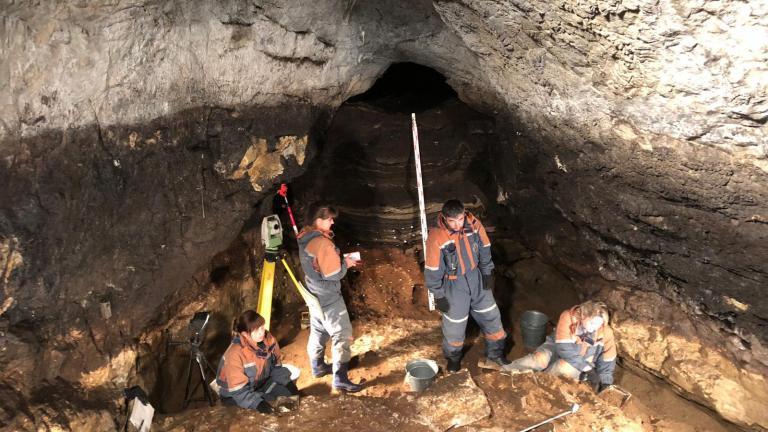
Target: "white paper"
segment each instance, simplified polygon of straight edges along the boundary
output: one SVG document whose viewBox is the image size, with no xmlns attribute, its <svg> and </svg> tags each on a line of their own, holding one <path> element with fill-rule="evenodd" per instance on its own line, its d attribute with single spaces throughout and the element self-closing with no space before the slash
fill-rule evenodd
<svg viewBox="0 0 768 432">
<path fill-rule="evenodd" d="M 143 404 L 138 398 L 134 398 L 132 403 L 131 414 L 129 420 L 130 424 L 137 428 L 138 432 L 149 432 L 154 413 L 154 408 L 149 404 Z"/>
<path fill-rule="evenodd" d="M 344 254 L 345 257 L 348 257 L 355 261 L 360 261 L 361 259 L 361 257 L 360 252 L 354 252 L 350 253 Z"/>
<path fill-rule="evenodd" d="M 213 392 L 217 394 L 218 396 L 220 393 L 220 387 L 217 383 L 216 379 L 215 379 L 210 382 L 209 386 Z"/>
</svg>

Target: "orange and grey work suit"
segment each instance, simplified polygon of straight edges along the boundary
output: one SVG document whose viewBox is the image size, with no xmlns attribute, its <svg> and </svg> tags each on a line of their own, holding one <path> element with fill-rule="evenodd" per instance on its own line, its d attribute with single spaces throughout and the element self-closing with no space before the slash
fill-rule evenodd
<svg viewBox="0 0 768 432">
<path fill-rule="evenodd" d="M 446 297 L 450 306 L 450 310 L 442 315 L 443 351 L 445 358 L 457 361 L 461 359 L 466 327 L 470 314 L 480 327 L 486 339 L 485 348 L 487 358 L 501 358 L 503 354 L 506 335 L 500 317 L 500 313 L 491 290 L 484 289 L 482 276 L 491 274 L 494 267 L 491 256 L 491 242 L 481 222 L 467 211 L 463 228 L 458 231 L 450 230 L 441 214 L 438 218 L 438 226 L 431 229 L 426 242 L 425 279 L 426 286 L 436 299 Z"/>
<path fill-rule="evenodd" d="M 332 341 L 332 352 L 334 371 L 340 364 L 349 362 L 351 355 L 350 345 L 353 338 L 352 327 L 344 300 L 341 293 L 341 280 L 347 272 L 346 263 L 341 259 L 340 252 L 335 246 L 332 240 L 333 233 L 305 228 L 298 236 L 300 260 L 305 276 L 306 287 L 318 300 L 321 311 L 314 311 L 310 307 L 310 333 L 307 349 L 310 361 L 319 361 L 323 359 L 326 345 L 329 339 Z"/>
<path fill-rule="evenodd" d="M 555 375 L 578 379 L 583 372 L 594 371 L 599 379 L 599 384 L 608 385 L 613 384 L 613 375 L 616 363 L 617 351 L 613 331 L 608 325 L 604 324 L 594 332 L 587 332 L 580 324 L 574 313 L 575 307 L 563 312 L 560 316 L 554 337 L 548 336 L 546 342 L 537 348 L 535 352 L 512 362 L 511 366 L 518 370 L 533 370 L 540 371 L 544 370 Z M 607 316 L 603 321 L 607 323 Z"/>
<path fill-rule="evenodd" d="M 220 388 L 219 394 L 224 405 L 236 405 L 242 408 L 255 409 L 263 401 L 273 401 L 279 396 L 291 396 L 291 392 L 286 386 L 291 382 L 289 369 L 281 366 L 281 356 L 279 347 L 274 337 L 267 332 L 263 341 L 256 343 L 246 336 L 240 335 L 236 336 L 220 360 L 218 368 L 216 381 Z"/>
</svg>

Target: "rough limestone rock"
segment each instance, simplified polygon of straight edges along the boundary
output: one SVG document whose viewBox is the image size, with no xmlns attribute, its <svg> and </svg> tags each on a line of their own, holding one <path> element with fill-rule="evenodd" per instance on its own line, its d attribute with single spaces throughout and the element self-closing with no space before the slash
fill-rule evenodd
<svg viewBox="0 0 768 432">
<path fill-rule="evenodd" d="M 768 100 L 765 96 L 768 35 L 768 4 L 761 2 L 648 1 L 628 0 L 593 2 L 574 0 L 558 3 L 543 1 L 436 1 L 434 7 L 476 55 L 490 80 L 499 86 L 505 101 L 526 121 L 548 129 L 566 124 L 578 128 L 585 138 L 628 138 L 640 147 L 653 148 L 658 135 L 722 148 L 735 153 L 744 152 L 764 158 L 767 152 L 765 123 L 768 118 Z"/>
<path fill-rule="evenodd" d="M 608 303 L 615 311 L 612 320 L 622 358 L 666 379 L 687 396 L 705 405 L 713 406 L 725 419 L 759 429 L 768 429 L 768 414 L 763 407 L 768 395 L 768 385 L 765 372 L 765 356 L 768 352 L 755 352 L 758 346 L 749 351 L 739 337 L 719 334 L 715 329 L 698 327 L 696 322 L 662 296 L 649 292 L 635 292 L 625 289 L 617 289 L 604 294 Z M 739 356 L 733 356 L 734 347 Z"/>
<path fill-rule="evenodd" d="M 443 73 L 462 101 L 495 117 L 497 140 L 483 169 L 493 174 L 497 190 L 480 197 L 485 205 L 502 204 L 531 249 L 594 293 L 601 280 L 660 295 L 702 332 L 703 350 L 722 349 L 726 370 L 741 370 L 743 357 L 764 358 L 768 304 L 762 297 L 768 276 L 768 146 L 766 122 L 768 118 L 768 6 L 767 2 L 643 1 L 413 1 L 286 1 L 115 2 L 93 1 L 4 4 L 0 32 L 0 315 L 7 359 L 20 354 L 30 359 L 33 370 L 50 359 L 51 371 L 24 379 L 3 375 L 2 382 L 26 400 L 33 390 L 61 378 L 77 393 L 90 385 L 119 386 L 138 334 L 156 322 L 170 319 L 168 306 L 206 283 L 192 278 L 237 237 L 256 204 L 276 183 L 298 176 L 312 160 L 332 113 L 347 98 L 365 91 L 392 61 L 415 61 Z M 713 375 L 699 374 L 696 387 L 680 387 L 742 426 L 764 425 L 759 412 L 734 409 Z M 687 338 L 666 338 L 667 351 L 692 363 Z M 767 404 L 762 387 L 743 386 L 747 399 Z M 102 302 L 110 302 L 114 316 L 105 321 L 98 311 Z M 636 357 L 651 370 L 661 354 Z M 643 326 L 660 319 L 661 309 L 644 314 Z M 682 366 L 658 373 L 680 381 Z M 760 373 L 757 359 L 748 364 Z"/>
<path fill-rule="evenodd" d="M 764 3 L 642 2 L 585 2 L 437 2 L 435 6 L 442 17 L 475 53 L 509 105 L 517 123 L 510 125 L 508 146 L 523 148 L 499 151 L 506 166 L 515 161 L 521 171 L 536 163 L 535 177 L 563 216 L 599 242 L 622 248 L 622 255 L 636 254 L 630 266 L 653 266 L 653 270 L 675 279 L 692 297 L 703 300 L 714 313 L 736 312 L 739 321 L 755 330 L 765 325 L 768 303 L 754 301 L 766 279 L 765 254 L 766 136 L 767 100 L 765 96 L 768 23 Z M 527 180 L 521 174 L 500 171 L 512 184 L 501 186 L 501 197 Z M 743 311 L 733 306 L 733 300 L 748 306 Z M 508 201 L 517 208 L 515 191 Z"/>
<path fill-rule="evenodd" d="M 458 373 L 439 378 L 415 400 L 415 420 L 427 426 L 434 431 L 444 431 L 456 427 L 469 425 L 489 416 L 491 412 L 491 408 L 483 392 L 474 382 L 468 370 L 464 369 Z"/>
</svg>

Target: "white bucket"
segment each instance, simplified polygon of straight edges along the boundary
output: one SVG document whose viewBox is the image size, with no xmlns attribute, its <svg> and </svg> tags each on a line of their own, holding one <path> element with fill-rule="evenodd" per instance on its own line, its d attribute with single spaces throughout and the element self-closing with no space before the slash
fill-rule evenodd
<svg viewBox="0 0 768 432">
<path fill-rule="evenodd" d="M 435 361 L 428 359 L 415 359 L 407 363 L 405 381 L 414 392 L 420 392 L 426 389 L 430 385 L 437 375 L 439 369 L 437 364 Z"/>
</svg>

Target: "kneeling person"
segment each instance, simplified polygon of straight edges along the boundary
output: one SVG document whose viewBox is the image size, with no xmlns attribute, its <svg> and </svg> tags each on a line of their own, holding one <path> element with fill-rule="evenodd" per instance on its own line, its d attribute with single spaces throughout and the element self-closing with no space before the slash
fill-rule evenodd
<svg viewBox="0 0 768 432">
<path fill-rule="evenodd" d="M 612 384 L 617 355 L 617 351 L 613 332 L 608 322 L 608 311 L 604 302 L 588 301 L 563 311 L 560 316 L 554 337 L 549 336 L 544 344 L 538 347 L 535 352 L 512 362 L 510 366 L 517 370 L 525 370 L 546 371 L 554 375 L 563 376 L 575 379 L 585 379 L 589 373 L 596 373 L 598 381 L 598 393 Z"/>
<path fill-rule="evenodd" d="M 298 389 L 290 378 L 290 371 L 282 365 L 282 358 L 278 344 L 273 335 L 266 330 L 264 318 L 252 310 L 247 310 L 234 322 L 233 329 L 235 336 L 219 363 L 217 375 L 217 383 L 220 387 L 220 393 L 223 405 L 236 405 L 242 408 L 255 409 L 266 414 L 273 411 L 268 402 L 274 401 L 278 396 L 290 396 L 298 394 Z"/>
</svg>

